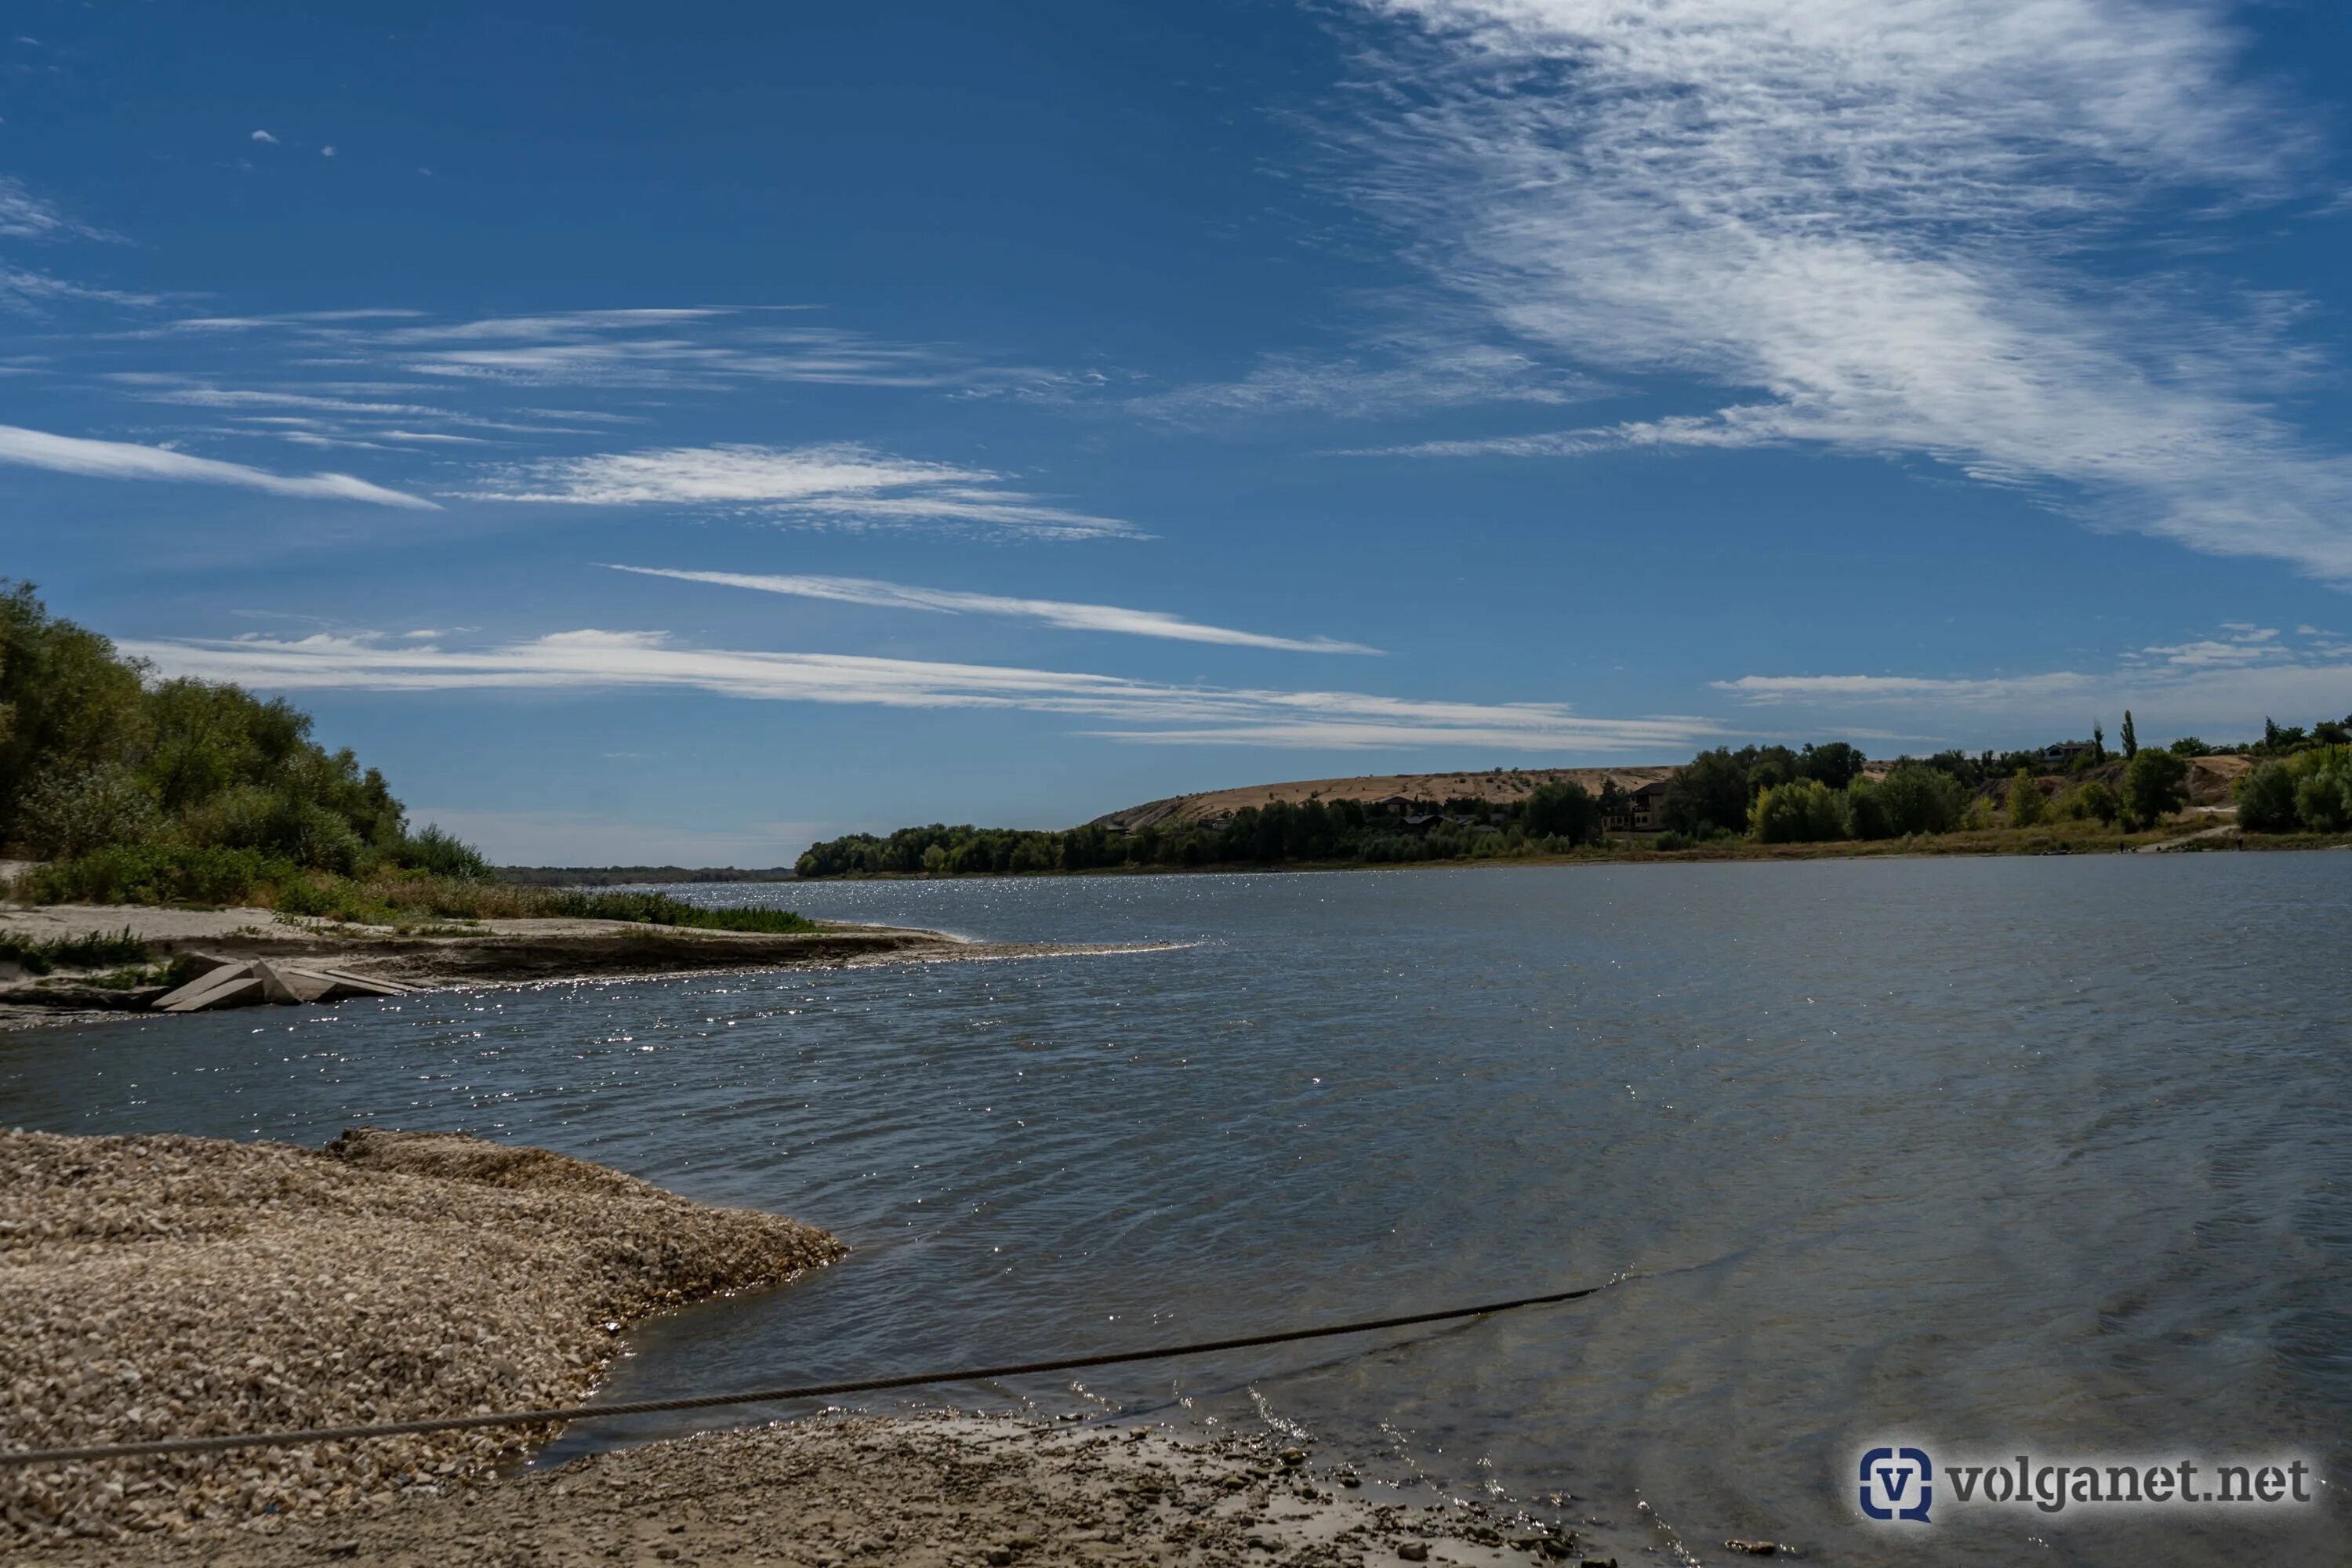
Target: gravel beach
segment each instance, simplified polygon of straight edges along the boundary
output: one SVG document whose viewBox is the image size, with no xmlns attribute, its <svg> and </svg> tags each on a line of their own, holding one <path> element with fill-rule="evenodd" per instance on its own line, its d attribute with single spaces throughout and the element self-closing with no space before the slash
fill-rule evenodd
<svg viewBox="0 0 2352 1568">
<path fill-rule="evenodd" d="M 834 1568 L 866 1563 L 929 1568 L 1001 1568 L 1006 1564 L 1266 1564 L 1305 1568 L 1415 1563 L 1517 1565 L 1594 1563 L 1569 1527 L 1504 1506 L 1413 1499 L 1319 1462 L 1278 1436 L 1191 1443 L 1163 1430 L 1045 1425 L 1002 1417 L 943 1415 L 897 1418 L 837 1415 L 647 1445 L 432 1492 L 416 1489 L 329 1516 L 194 1529 L 175 1536 L 29 1552 L 19 1562 L 81 1567 L 102 1562 L 284 1568 L 341 1562 L 421 1568 L 460 1563 L 531 1568 L 594 1564 Z"/>
<path fill-rule="evenodd" d="M 771 1286 L 832 1261 L 846 1249 L 827 1233 L 777 1215 L 702 1206 L 615 1172 L 540 1150 L 506 1147 L 457 1136 L 353 1130 L 322 1151 L 175 1136 L 85 1138 L 0 1131 L 0 1440 L 16 1448 L 378 1421 L 572 1402 L 591 1392 L 629 1321 L 722 1292 Z M 126 1535 L 325 1511 L 476 1477 L 550 1435 L 542 1430 L 486 1431 L 38 1470 L 0 1468 L 0 1548 L 91 1537 L 121 1553 Z"/>
</svg>

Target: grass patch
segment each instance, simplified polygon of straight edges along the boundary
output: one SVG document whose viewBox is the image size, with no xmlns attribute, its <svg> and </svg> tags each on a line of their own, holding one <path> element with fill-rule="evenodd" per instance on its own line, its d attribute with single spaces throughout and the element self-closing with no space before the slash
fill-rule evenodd
<svg viewBox="0 0 2352 1568">
<path fill-rule="evenodd" d="M 305 870 L 290 862 L 248 850 L 150 847 L 106 848 L 79 858 L 35 868 L 17 879 L 14 891 L 24 903 L 253 905 L 274 909 L 282 921 L 320 921 L 400 930 L 410 934 L 449 935 L 471 934 L 446 922 L 534 918 L 595 919 L 672 927 L 782 934 L 806 933 L 823 928 L 795 911 L 770 906 L 711 910 L 656 892 L 569 889 L 397 869 L 358 879 Z M 118 962 L 144 956 L 142 950 L 110 960 L 100 955 L 89 963 Z M 0 958 L 14 955 L 0 944 Z"/>
<path fill-rule="evenodd" d="M 45 975 L 58 969 L 91 969 L 102 966 L 143 963 L 150 956 L 150 948 L 126 929 L 120 932 L 42 940 L 0 933 L 0 962 L 15 963 L 31 975 Z"/>
</svg>

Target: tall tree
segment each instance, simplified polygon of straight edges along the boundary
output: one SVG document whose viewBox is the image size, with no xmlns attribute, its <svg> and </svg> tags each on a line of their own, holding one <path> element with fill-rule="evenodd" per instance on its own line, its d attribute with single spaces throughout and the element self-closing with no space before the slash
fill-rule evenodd
<svg viewBox="0 0 2352 1568">
<path fill-rule="evenodd" d="M 2130 710 L 2126 709 L 2124 714 L 2120 735 L 2120 742 L 2126 761 L 2135 756 L 2138 749 L 2133 717 Z"/>
</svg>

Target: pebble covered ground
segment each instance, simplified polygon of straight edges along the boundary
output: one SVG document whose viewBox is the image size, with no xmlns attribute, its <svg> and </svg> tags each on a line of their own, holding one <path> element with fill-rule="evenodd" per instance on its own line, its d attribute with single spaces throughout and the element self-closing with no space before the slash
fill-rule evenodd
<svg viewBox="0 0 2352 1568">
<path fill-rule="evenodd" d="M 0 1440 L 18 1449 L 393 1420 L 575 1402 L 591 1391 L 631 1319 L 727 1291 L 772 1285 L 833 1260 L 845 1249 L 827 1233 L 781 1216 L 701 1205 L 614 1172 L 540 1150 L 510 1148 L 457 1136 L 353 1130 L 322 1151 L 175 1136 L 84 1138 L 0 1130 Z M 0 1551 L 82 1541 L 113 1562 L 162 1546 L 165 1532 L 334 1513 L 471 1480 L 550 1435 L 544 1430 L 494 1428 L 476 1432 L 39 1468 L 0 1468 Z"/>
<path fill-rule="evenodd" d="M 1615 1558 L 1590 1556 L 1571 1528 L 1504 1505 L 1411 1500 L 1342 1466 L 1324 1467 L 1278 1436 L 1191 1442 L 1163 1430 L 1043 1424 L 1001 1417 L 944 1415 L 898 1418 L 835 1415 L 646 1445 L 431 1492 L 414 1490 L 325 1519 L 262 1520 L 145 1541 L 136 1558 L 108 1558 L 101 1543 L 28 1554 L 27 1567 L 132 1561 L 182 1568 L 213 1564 L 292 1568 L 347 1562 L 404 1568 L 479 1563 L 499 1568 L 688 1568 L 726 1563 L 730 1568 L 1006 1568 L 1010 1565 L 1274 1564 L 1302 1568 L 1412 1563 L 1614 1565 Z"/>
</svg>

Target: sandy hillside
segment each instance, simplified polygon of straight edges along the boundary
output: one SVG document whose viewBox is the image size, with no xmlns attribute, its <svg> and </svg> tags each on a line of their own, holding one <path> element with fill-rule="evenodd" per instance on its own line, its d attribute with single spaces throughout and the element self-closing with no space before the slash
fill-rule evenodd
<svg viewBox="0 0 2352 1568">
<path fill-rule="evenodd" d="M 1245 807 L 1262 807 L 1278 802 L 1302 804 L 1314 799 L 1371 802 L 1393 795 L 1436 801 L 1464 796 L 1501 803 L 1519 801 L 1547 783 L 1572 781 L 1597 794 L 1608 780 L 1627 790 L 1668 777 L 1676 770 L 1671 765 L 1638 765 L 1609 768 L 1536 769 L 1351 777 L 1273 783 L 1172 797 L 1119 810 L 1095 819 L 1103 826 L 1130 830 L 1149 826 L 1195 823 L 1218 818 Z"/>
</svg>

